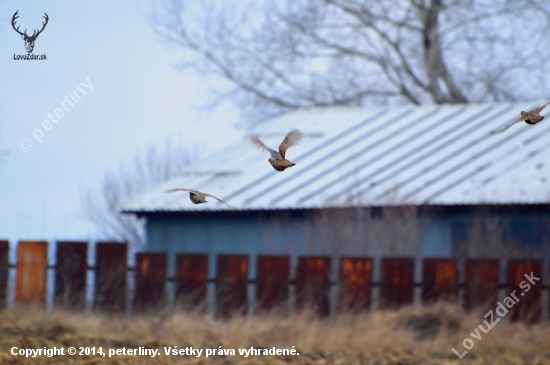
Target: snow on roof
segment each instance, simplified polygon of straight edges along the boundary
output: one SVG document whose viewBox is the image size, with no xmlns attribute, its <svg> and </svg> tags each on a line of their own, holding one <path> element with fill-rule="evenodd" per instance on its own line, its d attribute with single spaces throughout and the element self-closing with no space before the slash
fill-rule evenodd
<svg viewBox="0 0 550 365">
<path fill-rule="evenodd" d="M 211 198 L 208 204 L 193 205 L 185 193 L 163 194 L 163 190 L 180 187 L 190 188 L 211 194 L 225 201 L 237 210 L 300 209 L 353 206 L 376 206 L 406 204 L 451 205 L 500 204 L 546 204 L 550 198 L 550 121 L 531 126 L 521 123 L 498 135 L 489 135 L 489 131 L 497 129 L 514 121 L 522 110 L 531 110 L 543 103 L 492 103 L 486 104 L 411 106 L 391 106 L 367 108 L 332 107 L 296 111 L 273 119 L 255 128 L 251 134 L 257 134 L 269 146 L 276 149 L 288 131 L 296 127 L 306 135 L 301 144 L 287 151 L 287 158 L 297 164 L 283 172 L 275 171 L 268 162 L 269 154 L 254 149 L 246 136 L 189 167 L 182 174 L 137 195 L 123 206 L 124 212 L 199 211 L 230 210 L 226 206 Z"/>
</svg>

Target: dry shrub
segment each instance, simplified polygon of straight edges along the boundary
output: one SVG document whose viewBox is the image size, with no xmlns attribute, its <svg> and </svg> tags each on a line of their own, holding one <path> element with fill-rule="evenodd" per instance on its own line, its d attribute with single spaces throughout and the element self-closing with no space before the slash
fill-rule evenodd
<svg viewBox="0 0 550 365">
<path fill-rule="evenodd" d="M 484 319 L 481 312 L 465 312 L 459 307 L 447 304 L 437 304 L 430 307 L 406 308 L 396 311 L 381 311 L 375 314 L 351 315 L 346 314 L 324 319 L 317 318 L 307 311 L 285 317 L 270 315 L 259 317 L 236 317 L 221 321 L 199 313 L 185 312 L 166 313 L 161 316 L 142 316 L 120 317 L 69 313 L 56 311 L 50 313 L 29 310 L 21 311 L 6 310 L 0 313 L 0 359 L 7 363 L 16 359 L 8 354 L 12 346 L 23 348 L 35 348 L 59 346 L 101 346 L 106 350 L 110 348 L 137 348 L 141 346 L 161 349 L 165 346 L 205 348 L 290 348 L 294 346 L 301 355 L 293 357 L 277 356 L 244 358 L 238 355 L 229 357 L 217 356 L 207 358 L 169 357 L 162 355 L 152 359 L 143 357 L 123 357 L 111 358 L 108 363 L 140 364 L 145 363 L 261 364 L 298 363 L 417 364 L 442 364 L 455 363 L 459 360 L 451 351 L 452 346 L 462 353 L 462 342 Z M 526 326 L 520 323 L 508 323 L 502 322 L 485 335 L 481 330 L 482 340 L 474 340 L 475 346 L 464 358 L 465 363 L 520 363 L 530 362 L 549 363 L 550 343 L 550 330 L 544 325 Z M 20 363 L 40 363 L 55 360 L 44 358 L 26 359 L 19 357 Z M 107 363 L 91 356 L 77 359 L 83 363 Z M 68 361 L 68 357 L 57 357 L 58 364 Z"/>
</svg>

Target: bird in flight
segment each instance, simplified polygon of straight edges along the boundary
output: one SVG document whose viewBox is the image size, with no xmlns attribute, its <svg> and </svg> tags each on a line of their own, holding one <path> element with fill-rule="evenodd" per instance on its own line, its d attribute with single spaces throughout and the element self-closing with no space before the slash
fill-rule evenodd
<svg viewBox="0 0 550 365">
<path fill-rule="evenodd" d="M 533 110 L 527 112 L 523 111 L 520 112 L 521 117 L 519 118 L 511 124 L 498 131 L 491 131 L 490 133 L 491 135 L 498 134 L 503 132 L 515 124 L 519 123 L 523 121 L 530 125 L 534 125 L 542 121 L 546 117 L 539 114 L 546 106 L 550 104 L 549 102 Z"/>
<path fill-rule="evenodd" d="M 287 134 L 282 142 L 279 147 L 279 151 L 274 150 L 268 147 L 256 136 L 251 137 L 251 141 L 257 148 L 262 150 L 267 151 L 271 154 L 271 158 L 268 159 L 268 162 L 272 165 L 274 169 L 281 172 L 290 167 L 294 166 L 296 164 L 286 159 L 285 156 L 287 149 L 300 143 L 303 138 L 303 134 L 298 129 L 294 129 Z"/>
<path fill-rule="evenodd" d="M 165 190 L 164 193 L 171 193 L 179 191 L 185 191 L 189 192 L 189 196 L 191 201 L 195 204 L 207 203 L 205 197 L 211 197 L 230 207 L 228 204 L 216 197 L 212 195 L 200 192 L 192 189 L 180 188 L 177 188 L 173 189 Z"/>
</svg>

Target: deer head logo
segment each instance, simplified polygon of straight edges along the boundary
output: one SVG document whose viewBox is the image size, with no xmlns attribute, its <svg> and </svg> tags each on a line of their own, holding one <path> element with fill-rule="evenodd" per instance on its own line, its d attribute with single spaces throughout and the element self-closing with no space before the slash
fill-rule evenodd
<svg viewBox="0 0 550 365">
<path fill-rule="evenodd" d="M 49 19 L 47 14 L 45 12 L 45 22 L 43 22 L 42 29 L 38 30 L 34 30 L 33 34 L 31 36 L 27 35 L 27 30 L 24 32 L 19 31 L 19 25 L 16 29 L 16 20 L 19 16 L 18 15 L 18 11 L 12 16 L 12 26 L 15 31 L 20 34 L 22 38 L 25 42 L 25 46 L 28 54 L 32 53 L 36 39 L 38 36 L 44 29 L 47 24 Z"/>
</svg>

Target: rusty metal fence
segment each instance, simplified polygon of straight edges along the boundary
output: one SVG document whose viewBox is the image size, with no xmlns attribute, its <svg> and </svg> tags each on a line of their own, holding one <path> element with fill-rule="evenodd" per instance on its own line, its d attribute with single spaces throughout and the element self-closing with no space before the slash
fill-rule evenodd
<svg viewBox="0 0 550 365">
<path fill-rule="evenodd" d="M 205 304 L 207 299 L 208 273 L 208 254 L 176 254 L 175 287 L 175 296 L 177 305 L 184 309 L 195 309 Z"/>
<path fill-rule="evenodd" d="M 46 305 L 47 261 L 47 242 L 43 241 L 23 241 L 18 243 L 17 252 L 17 269 L 15 299 L 16 303 L 21 306 L 30 305 L 42 307 Z"/>
<path fill-rule="evenodd" d="M 488 310 L 494 308 L 499 300 L 499 291 L 507 297 L 500 301 L 508 306 L 510 320 L 521 320 L 531 323 L 541 322 L 543 308 L 543 290 L 548 291 L 548 285 L 543 283 L 543 260 L 510 260 L 506 263 L 495 259 L 467 259 L 459 263 L 454 258 L 426 258 L 421 261 L 420 282 L 415 282 L 415 258 L 381 258 L 379 271 L 380 282 L 375 281 L 374 259 L 370 258 L 350 257 L 338 258 L 338 265 L 333 265 L 333 258 L 326 256 L 300 256 L 293 267 L 291 256 L 263 255 L 255 256 L 255 278 L 250 277 L 250 256 L 222 254 L 215 256 L 215 278 L 209 278 L 209 254 L 181 254 L 175 256 L 174 277 L 170 277 L 168 270 L 170 257 L 165 253 L 136 253 L 134 267 L 127 267 L 128 246 L 124 243 L 110 242 L 98 242 L 95 246 L 95 265 L 89 265 L 88 254 L 89 245 L 85 242 L 56 242 L 55 264 L 48 264 L 48 243 L 44 241 L 20 241 L 17 246 L 15 266 L 9 264 L 10 247 L 8 241 L 0 241 L 0 308 L 8 306 L 9 270 L 15 270 L 14 305 L 45 307 L 48 290 L 52 293 L 54 306 L 72 310 L 83 310 L 88 302 L 93 303 L 92 309 L 104 312 L 123 313 L 131 309 L 136 312 L 156 311 L 173 303 L 182 309 L 207 310 L 209 286 L 214 286 L 212 311 L 219 317 L 276 310 L 285 313 L 292 308 L 297 310 L 310 309 L 319 315 L 326 316 L 333 312 L 359 312 L 371 310 L 375 301 L 377 309 L 393 309 L 414 303 L 416 290 L 418 300 L 425 304 L 443 300 L 461 304 L 467 309 L 479 308 Z M 48 270 L 53 270 L 54 288 L 47 288 Z M 90 272 L 94 276 L 92 297 L 87 296 Z M 128 275 L 133 276 L 134 287 L 129 291 Z M 378 288 L 377 299 L 373 288 Z M 460 271 L 464 278 L 459 282 Z M 505 277 L 502 284 L 498 277 Z M 499 275 L 504 270 L 506 275 Z"/>
</svg>

